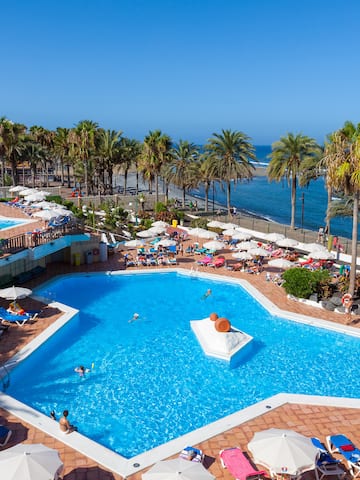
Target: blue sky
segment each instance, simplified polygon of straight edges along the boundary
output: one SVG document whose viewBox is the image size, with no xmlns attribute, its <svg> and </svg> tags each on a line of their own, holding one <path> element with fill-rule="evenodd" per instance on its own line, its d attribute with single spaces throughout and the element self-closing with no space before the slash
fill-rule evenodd
<svg viewBox="0 0 360 480">
<path fill-rule="evenodd" d="M 360 2 L 356 0 L 191 0 L 13 0 L 0 3 L 2 43 L 0 85 L 0 115 L 28 126 L 41 125 L 52 130 L 59 126 L 71 128 L 80 120 L 90 119 L 107 129 L 122 130 L 125 136 L 142 140 L 149 130 L 160 129 L 176 141 L 182 139 L 204 144 L 213 133 L 225 129 L 240 130 L 250 136 L 254 144 L 270 144 L 289 132 L 306 134 L 322 142 L 327 134 L 341 127 L 346 120 L 360 122 L 359 107 L 360 50 L 359 46 Z"/>
</svg>

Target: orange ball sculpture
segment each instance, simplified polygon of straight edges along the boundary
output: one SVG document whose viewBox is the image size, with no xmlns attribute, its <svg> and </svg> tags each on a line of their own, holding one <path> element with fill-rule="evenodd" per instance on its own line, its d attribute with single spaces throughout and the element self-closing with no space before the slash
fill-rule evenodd
<svg viewBox="0 0 360 480">
<path fill-rule="evenodd" d="M 215 321 L 215 329 L 219 332 L 229 332 L 231 328 L 231 325 L 229 320 L 223 317 L 219 318 Z"/>
<path fill-rule="evenodd" d="M 219 318 L 217 313 L 211 313 L 210 315 L 210 319 L 211 321 L 215 321 Z"/>
</svg>

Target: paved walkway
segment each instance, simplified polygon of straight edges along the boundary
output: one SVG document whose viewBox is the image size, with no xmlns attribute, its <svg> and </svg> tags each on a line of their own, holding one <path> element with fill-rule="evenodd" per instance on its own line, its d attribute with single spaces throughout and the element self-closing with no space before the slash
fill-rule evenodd
<svg viewBox="0 0 360 480">
<path fill-rule="evenodd" d="M 341 433 L 348 435 L 356 444 L 360 446 L 360 413 L 358 409 L 291 404 L 287 404 L 281 407 L 270 410 L 265 414 L 214 437 L 196 446 L 202 449 L 206 455 L 206 464 L 213 475 L 219 480 L 229 480 L 233 478 L 227 471 L 221 468 L 218 454 L 221 449 L 233 446 L 238 446 L 247 452 L 247 445 L 255 432 L 272 427 L 293 429 L 308 436 L 317 436 L 323 441 L 328 434 Z M 6 425 L 14 432 L 8 447 L 21 442 L 28 443 L 41 443 L 58 450 L 65 467 L 63 480 L 119 480 L 123 477 L 106 470 L 95 462 L 50 436 L 20 420 L 6 411 L 0 409 L 0 424 Z M 274 303 L 283 309 L 341 323 L 347 323 L 346 316 L 317 309 L 315 313 L 311 307 L 289 300 L 281 288 L 272 283 L 265 281 L 265 274 L 251 275 L 239 272 L 230 272 L 224 268 L 216 270 L 217 274 L 234 276 L 248 280 Z M 30 298 L 23 301 L 26 308 L 37 306 L 43 309 L 41 321 L 18 328 L 12 325 L 0 341 L 0 360 L 1 364 L 24 346 L 42 330 L 58 318 L 59 312 L 51 310 L 46 305 L 30 304 Z M 124 268 L 122 254 L 118 253 L 110 257 L 106 263 L 97 263 L 76 267 L 64 264 L 52 264 L 48 266 L 47 271 L 42 277 L 29 283 L 30 287 L 56 275 L 78 271 L 89 271 L 118 270 Z M 190 256 L 179 257 L 179 268 L 190 268 L 195 266 L 197 258 Z M 129 480 L 140 480 L 142 471 L 128 477 Z M 352 326 L 359 327 L 359 317 L 352 317 Z M 315 478 L 312 471 L 304 476 L 304 480 Z M 217 407 L 221 410 L 221 398 Z M 205 266 L 198 269 L 207 271 Z"/>
</svg>

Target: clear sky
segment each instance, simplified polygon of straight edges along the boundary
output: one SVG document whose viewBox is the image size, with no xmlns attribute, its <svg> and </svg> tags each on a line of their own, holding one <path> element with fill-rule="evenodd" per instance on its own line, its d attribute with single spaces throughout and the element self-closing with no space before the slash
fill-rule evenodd
<svg viewBox="0 0 360 480">
<path fill-rule="evenodd" d="M 360 51 L 359 44 L 360 0 L 42 0 L 1 0 L 0 5 L 1 31 L 0 115 L 28 126 L 37 125 L 52 129 L 60 126 L 70 128 L 81 120 L 93 120 L 106 129 L 122 130 L 125 136 L 142 140 L 149 130 L 160 129 L 175 141 L 181 139 L 204 144 L 213 133 L 226 129 L 239 130 L 250 136 L 254 144 L 269 144 L 290 132 L 311 136 L 322 142 L 327 134 L 341 127 L 346 120 L 360 123 Z"/>
</svg>

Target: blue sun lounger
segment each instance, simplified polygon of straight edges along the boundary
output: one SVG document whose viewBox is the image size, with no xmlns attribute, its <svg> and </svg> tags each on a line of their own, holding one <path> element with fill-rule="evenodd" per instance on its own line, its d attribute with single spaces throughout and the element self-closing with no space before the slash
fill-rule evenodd
<svg viewBox="0 0 360 480">
<path fill-rule="evenodd" d="M 38 312 L 31 314 L 30 313 L 22 315 L 18 315 L 10 313 L 4 308 L 0 306 L 0 318 L 2 323 L 7 322 L 11 323 L 15 323 L 20 326 L 23 326 L 26 322 L 30 320 L 34 320 L 37 316 Z"/>
<path fill-rule="evenodd" d="M 311 439 L 313 444 L 319 451 L 316 461 L 315 475 L 317 480 L 322 480 L 326 476 L 335 476 L 339 479 L 343 478 L 346 473 L 344 469 L 340 467 L 341 463 L 340 459 L 335 459 L 326 448 L 322 442 L 318 438 L 314 437 Z"/>
<path fill-rule="evenodd" d="M 337 453 L 341 454 L 344 458 L 350 472 L 354 478 L 360 478 L 360 449 L 356 448 L 349 438 L 341 434 L 331 435 L 326 438 L 327 446 L 330 453 Z"/>
</svg>

